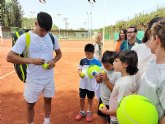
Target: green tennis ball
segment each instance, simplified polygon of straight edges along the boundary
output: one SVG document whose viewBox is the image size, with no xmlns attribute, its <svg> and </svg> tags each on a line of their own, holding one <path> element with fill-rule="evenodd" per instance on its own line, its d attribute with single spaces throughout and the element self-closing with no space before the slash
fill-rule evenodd
<svg viewBox="0 0 165 124">
<path fill-rule="evenodd" d="M 45 63 L 42 65 L 43 69 L 47 69 L 49 65 L 48 63 Z"/>
<path fill-rule="evenodd" d="M 117 118 L 119 123 L 122 124 L 158 124 L 158 113 L 154 105 L 145 97 L 138 95 L 130 95 L 125 97 L 124 97 L 120 103 L 118 108 L 117 111 Z"/>
<path fill-rule="evenodd" d="M 103 108 L 105 106 L 104 103 L 102 103 L 99 105 L 99 109 Z"/>
<path fill-rule="evenodd" d="M 106 73 L 105 70 L 102 70 L 101 73 L 104 74 Z"/>
<path fill-rule="evenodd" d="M 93 65 L 89 67 L 88 66 L 87 73 L 90 78 L 93 78 L 93 72 L 97 72 L 96 73 L 100 71 L 102 69 L 100 67 L 96 65 Z"/>
<path fill-rule="evenodd" d="M 82 78 L 85 77 L 85 74 L 82 72 L 80 75 Z"/>
</svg>

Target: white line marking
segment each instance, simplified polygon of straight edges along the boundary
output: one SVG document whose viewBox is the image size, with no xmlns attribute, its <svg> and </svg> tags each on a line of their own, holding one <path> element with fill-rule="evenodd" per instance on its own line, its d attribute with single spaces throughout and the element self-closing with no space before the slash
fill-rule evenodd
<svg viewBox="0 0 165 124">
<path fill-rule="evenodd" d="M 13 67 L 15 66 L 1 66 L 2 68 Z"/>
<path fill-rule="evenodd" d="M 14 72 L 16 71 L 12 71 L 10 72 L 5 75 L 0 77 L 0 79 L 2 79 L 7 76 L 13 73 Z"/>
</svg>

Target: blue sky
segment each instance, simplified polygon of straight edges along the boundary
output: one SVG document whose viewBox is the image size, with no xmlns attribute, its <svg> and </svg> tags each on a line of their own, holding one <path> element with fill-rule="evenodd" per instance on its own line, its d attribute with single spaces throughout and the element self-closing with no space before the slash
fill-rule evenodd
<svg viewBox="0 0 165 124">
<path fill-rule="evenodd" d="M 91 11 L 91 4 L 87 1 L 89 0 L 47 0 L 46 4 L 39 3 L 39 0 L 19 0 L 23 8 L 25 18 L 26 17 L 32 17 L 36 16 L 38 12 L 43 11 L 47 12 L 52 15 L 54 24 L 55 24 L 59 27 L 64 29 L 65 28 L 65 24 L 63 18 L 67 18 L 69 24 L 68 26 L 69 30 L 70 28 L 74 29 L 78 29 L 82 27 L 87 29 L 88 27 L 88 17 L 87 12 L 90 13 Z M 101 28 L 105 25 L 109 25 L 114 24 L 118 21 L 124 19 L 122 20 L 127 20 L 127 19 L 132 17 L 136 14 L 140 12 L 149 12 L 155 9 L 156 9 L 157 5 L 160 6 L 165 6 L 165 0 L 96 0 L 96 3 L 93 4 L 92 21 L 92 28 Z M 89 29 L 91 26 L 91 17 L 89 13 Z M 61 16 L 56 15 L 60 12 Z"/>
</svg>

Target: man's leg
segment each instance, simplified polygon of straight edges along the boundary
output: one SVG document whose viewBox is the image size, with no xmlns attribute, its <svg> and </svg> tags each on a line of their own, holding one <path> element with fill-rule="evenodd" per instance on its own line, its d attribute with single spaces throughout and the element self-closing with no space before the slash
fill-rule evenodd
<svg viewBox="0 0 165 124">
<path fill-rule="evenodd" d="M 45 118 L 50 118 L 51 108 L 51 99 L 53 98 L 48 98 L 44 97 L 44 108 Z"/>
<path fill-rule="evenodd" d="M 33 123 L 35 111 L 34 109 L 35 103 L 27 103 L 27 120 L 28 124 L 29 124 Z"/>
<path fill-rule="evenodd" d="M 43 124 L 50 124 L 50 120 L 51 106 L 51 99 L 53 98 L 48 98 L 44 97 L 44 111 L 45 115 L 44 122 Z"/>
</svg>

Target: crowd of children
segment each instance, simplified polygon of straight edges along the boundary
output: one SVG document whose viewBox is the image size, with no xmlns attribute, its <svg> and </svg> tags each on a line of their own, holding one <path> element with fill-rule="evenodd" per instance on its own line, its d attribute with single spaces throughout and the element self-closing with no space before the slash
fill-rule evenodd
<svg viewBox="0 0 165 124">
<path fill-rule="evenodd" d="M 165 124 L 165 116 L 164 118 L 165 112 L 165 73 L 165 20 L 162 18 L 155 18 L 149 22 L 148 27 L 145 34 L 145 39 L 147 36 L 147 44 L 144 44 L 146 49 L 150 54 L 147 56 L 139 54 L 139 51 L 145 51 L 143 47 L 139 48 L 138 46 L 133 46 L 132 50 L 128 50 L 116 52 L 107 50 L 102 54 L 102 59 L 98 60 L 94 57 L 94 45 L 88 43 L 85 47 L 85 52 L 86 58 L 82 59 L 79 66 L 78 71 L 80 78 L 80 87 L 79 91 L 80 101 L 80 111 L 76 117 L 76 120 L 81 120 L 86 115 L 86 121 L 88 122 L 92 121 L 92 114 L 91 110 L 92 104 L 92 100 L 95 95 L 95 84 L 99 84 L 100 88 L 100 96 L 98 99 L 98 115 L 101 120 L 100 124 L 119 124 L 116 115 L 117 109 L 120 102 L 124 97 L 133 94 L 138 94 L 147 97 L 156 108 L 158 112 L 159 116 L 159 121 L 158 119 L 159 124 Z M 90 65 L 95 65 L 99 66 L 101 71 L 96 74 L 95 72 L 92 78 L 86 73 L 87 69 Z M 149 56 L 153 57 L 141 68 L 139 64 L 142 64 L 141 58 L 147 58 Z M 85 113 L 84 108 L 85 100 L 86 94 L 88 99 L 88 107 Z M 90 46 L 92 50 L 86 50 Z M 143 46 L 141 43 L 139 46 Z M 100 61 L 102 62 L 102 67 L 100 62 Z"/>
</svg>

